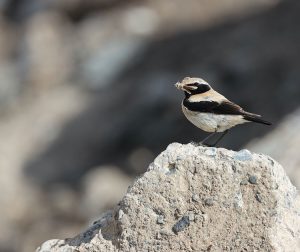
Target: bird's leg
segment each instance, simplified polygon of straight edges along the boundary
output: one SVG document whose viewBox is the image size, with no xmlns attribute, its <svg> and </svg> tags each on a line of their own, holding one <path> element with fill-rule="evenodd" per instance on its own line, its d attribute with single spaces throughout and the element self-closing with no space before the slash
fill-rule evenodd
<svg viewBox="0 0 300 252">
<path fill-rule="evenodd" d="M 211 147 L 215 147 L 222 139 L 228 132 L 228 130 L 225 130 L 219 138 L 217 139 L 215 143 L 211 145 Z"/>
<path fill-rule="evenodd" d="M 207 146 L 211 146 L 206 143 L 207 139 L 208 140 L 216 134 L 216 131 L 210 134 L 199 143 L 199 145 Z"/>
</svg>

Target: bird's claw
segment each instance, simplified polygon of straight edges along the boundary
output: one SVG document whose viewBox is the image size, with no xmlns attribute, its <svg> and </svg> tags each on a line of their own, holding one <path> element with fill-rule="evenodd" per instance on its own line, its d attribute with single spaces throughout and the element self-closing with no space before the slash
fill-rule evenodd
<svg viewBox="0 0 300 252">
<path fill-rule="evenodd" d="M 208 147 L 215 147 L 215 145 L 214 144 L 204 143 L 201 142 L 201 144 L 200 142 L 201 146 Z"/>
<path fill-rule="evenodd" d="M 198 146 L 205 147 L 212 147 L 214 146 L 206 143 L 201 142 L 197 142 L 191 141 L 190 143 L 196 147 L 200 147 Z"/>
</svg>

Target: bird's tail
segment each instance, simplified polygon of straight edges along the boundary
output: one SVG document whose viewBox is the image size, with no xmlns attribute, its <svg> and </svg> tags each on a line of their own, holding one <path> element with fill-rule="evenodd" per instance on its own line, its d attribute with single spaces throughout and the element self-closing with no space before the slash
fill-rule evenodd
<svg viewBox="0 0 300 252">
<path fill-rule="evenodd" d="M 244 115 L 244 119 L 248 121 L 259 123 L 267 125 L 271 125 L 273 124 L 269 122 L 260 118 L 262 117 L 259 115 L 254 114 L 250 113 L 248 113 Z"/>
</svg>

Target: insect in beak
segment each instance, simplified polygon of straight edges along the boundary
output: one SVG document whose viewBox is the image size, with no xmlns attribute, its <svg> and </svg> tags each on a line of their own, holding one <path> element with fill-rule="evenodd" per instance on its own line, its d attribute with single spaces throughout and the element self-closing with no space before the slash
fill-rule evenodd
<svg viewBox="0 0 300 252">
<path fill-rule="evenodd" d="M 191 94 L 191 91 L 196 89 L 198 88 L 191 85 L 187 85 L 180 82 L 177 82 L 175 85 L 176 88 L 183 91 L 188 93 Z"/>
</svg>

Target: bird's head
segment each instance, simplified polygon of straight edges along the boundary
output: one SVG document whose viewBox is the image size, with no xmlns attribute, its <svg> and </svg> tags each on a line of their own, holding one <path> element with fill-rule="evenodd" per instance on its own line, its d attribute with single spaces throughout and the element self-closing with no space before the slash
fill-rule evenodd
<svg viewBox="0 0 300 252">
<path fill-rule="evenodd" d="M 196 78 L 186 77 L 180 82 L 177 82 L 175 85 L 177 89 L 184 91 L 186 95 L 191 95 L 204 93 L 210 90 L 211 88 L 209 84 L 204 80 L 200 78 Z"/>
</svg>

